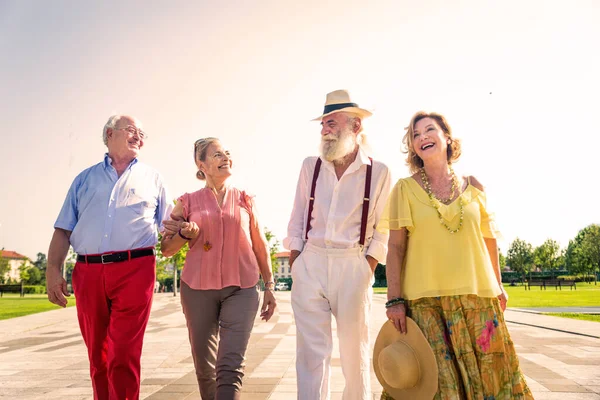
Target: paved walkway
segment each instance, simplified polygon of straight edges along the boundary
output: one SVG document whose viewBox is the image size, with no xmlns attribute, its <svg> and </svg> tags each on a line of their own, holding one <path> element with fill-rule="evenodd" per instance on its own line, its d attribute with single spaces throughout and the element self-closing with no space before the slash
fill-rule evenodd
<svg viewBox="0 0 600 400">
<path fill-rule="evenodd" d="M 17 318 L 0 322 L 0 399 L 62 400 L 91 399 L 92 394 L 85 347 L 80 336 L 74 307 Z M 522 369 L 536 398 L 544 400 L 600 400 L 600 338 L 600 323 L 573 320 L 508 310 L 505 315 L 510 331 L 520 357 Z M 156 296 L 146 336 L 142 362 L 142 398 L 152 400 L 199 399 L 184 319 L 179 302 L 172 294 L 161 294 Z M 267 324 L 257 319 L 249 348 L 243 399 L 254 400 L 292 400 L 296 398 L 295 360 L 295 331 L 290 301 L 290 292 L 277 292 L 279 311 Z M 332 363 L 332 400 L 340 399 L 344 384 L 338 352 L 334 352 Z M 375 295 L 372 316 L 372 337 L 384 321 L 384 295 Z M 378 400 L 381 387 L 372 373 L 373 398 Z"/>
</svg>

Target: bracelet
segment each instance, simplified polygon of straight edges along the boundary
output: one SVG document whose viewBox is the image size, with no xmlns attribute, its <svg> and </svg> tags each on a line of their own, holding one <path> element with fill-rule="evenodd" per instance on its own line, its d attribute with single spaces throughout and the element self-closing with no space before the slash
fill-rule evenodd
<svg viewBox="0 0 600 400">
<path fill-rule="evenodd" d="M 385 307 L 386 309 L 394 306 L 400 304 L 405 304 L 405 299 L 400 297 L 389 300 L 385 303 Z"/>
<path fill-rule="evenodd" d="M 181 229 L 179 229 L 178 234 L 180 237 L 187 241 L 193 240 L 191 239 L 193 238 L 189 238 L 185 236 L 181 233 Z"/>
</svg>

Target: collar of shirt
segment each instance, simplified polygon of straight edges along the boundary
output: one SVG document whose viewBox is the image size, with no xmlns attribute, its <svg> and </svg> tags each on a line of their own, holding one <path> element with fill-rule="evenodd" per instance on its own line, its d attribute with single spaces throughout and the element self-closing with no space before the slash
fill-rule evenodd
<svg viewBox="0 0 600 400">
<path fill-rule="evenodd" d="M 104 160 L 104 169 L 115 168 L 111 166 L 113 161 L 110 157 L 108 153 L 105 153 Z M 128 169 L 129 168 L 130 168 L 139 161 L 138 160 L 137 158 L 134 158 L 129 165 Z"/>
<path fill-rule="evenodd" d="M 362 147 L 360 146 L 356 157 L 354 161 L 352 162 L 344 173 L 344 175 L 350 174 L 355 172 L 359 170 L 362 165 L 368 165 L 370 162 L 369 157 Z M 324 167 L 331 171 L 335 174 L 335 168 L 333 162 L 328 161 L 324 160 L 320 157 L 323 163 Z"/>
</svg>

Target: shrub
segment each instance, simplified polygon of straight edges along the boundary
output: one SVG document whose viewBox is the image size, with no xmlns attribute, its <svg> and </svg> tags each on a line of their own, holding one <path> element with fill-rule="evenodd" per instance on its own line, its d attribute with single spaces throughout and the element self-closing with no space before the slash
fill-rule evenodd
<svg viewBox="0 0 600 400">
<path fill-rule="evenodd" d="M 46 294 L 46 287 L 43 285 L 23 285 L 23 290 L 25 294 Z"/>
<path fill-rule="evenodd" d="M 569 280 L 577 282 L 588 282 L 596 280 L 594 275 L 588 275 L 590 274 L 586 275 L 561 275 L 556 278 L 559 280 Z"/>
</svg>

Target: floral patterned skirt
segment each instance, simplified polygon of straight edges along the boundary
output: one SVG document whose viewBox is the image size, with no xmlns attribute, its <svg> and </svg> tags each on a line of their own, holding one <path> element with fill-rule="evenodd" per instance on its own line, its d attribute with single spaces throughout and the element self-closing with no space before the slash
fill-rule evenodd
<svg viewBox="0 0 600 400">
<path fill-rule="evenodd" d="M 485 298 L 474 295 L 459 295 L 420 299 L 408 301 L 408 314 L 419 326 L 433 349 L 439 369 L 438 391 L 434 397 L 435 400 L 489 400 L 534 399 L 519 367 L 519 361 L 512 342 L 497 298 Z M 394 399 L 384 392 L 380 399 Z"/>
</svg>

